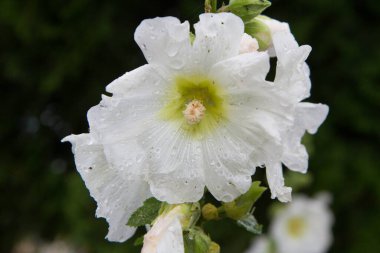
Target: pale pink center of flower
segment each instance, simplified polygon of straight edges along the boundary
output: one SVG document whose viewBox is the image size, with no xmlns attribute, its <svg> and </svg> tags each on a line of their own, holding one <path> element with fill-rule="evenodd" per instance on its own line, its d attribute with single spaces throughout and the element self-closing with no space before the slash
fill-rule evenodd
<svg viewBox="0 0 380 253">
<path fill-rule="evenodd" d="M 192 125 L 197 124 L 201 121 L 204 116 L 206 108 L 204 106 L 199 100 L 194 99 L 186 105 L 186 109 L 183 112 L 183 114 L 188 124 Z"/>
</svg>

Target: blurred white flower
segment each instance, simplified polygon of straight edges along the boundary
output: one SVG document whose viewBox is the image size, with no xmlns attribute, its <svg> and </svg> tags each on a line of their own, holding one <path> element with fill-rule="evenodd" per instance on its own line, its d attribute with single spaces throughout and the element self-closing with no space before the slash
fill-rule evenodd
<svg viewBox="0 0 380 253">
<path fill-rule="evenodd" d="M 255 238 L 253 242 L 249 248 L 245 253 L 273 253 L 271 250 L 270 240 L 268 237 L 264 236 L 260 236 L 256 238 Z"/>
<path fill-rule="evenodd" d="M 270 232 L 277 249 L 277 253 L 322 253 L 327 251 L 332 241 L 331 227 L 333 222 L 333 216 L 328 207 L 329 196 L 325 195 L 320 195 L 319 197 L 312 199 L 302 196 L 295 197 L 294 200 L 278 213 L 272 222 Z"/>
<path fill-rule="evenodd" d="M 290 33 L 273 34 L 273 43 L 278 60 L 275 82 L 266 81 L 270 66 L 268 52 L 255 52 L 239 54 L 246 49 L 240 46 L 244 38 L 244 25 L 241 19 L 230 13 L 200 14 L 200 20 L 195 26 L 195 39 L 191 43 L 189 23 L 170 17 L 144 20 L 135 31 L 135 39 L 149 63 L 125 74 L 108 85 L 106 90 L 114 96 L 103 96 L 101 103 L 90 109 L 88 115 L 90 134 L 72 135 L 63 140 L 72 142 L 77 168 L 98 205 L 97 216 L 106 218 L 110 225 L 108 240 L 123 241 L 131 236 L 135 229 L 125 225 L 133 212 L 151 195 L 160 200 L 172 203 L 196 202 L 203 196 L 205 186 L 220 201 L 229 202 L 249 189 L 256 166 L 266 166 L 272 196 L 284 201 L 290 200 L 290 189 L 285 187 L 282 176 L 281 163 L 291 159 L 285 153 L 295 147 L 291 146 L 293 142 L 300 148 L 298 141 L 311 124 L 314 130 L 326 117 L 326 110 L 319 112 L 316 108 L 327 106 L 298 103 L 308 96 L 310 87 L 309 71 L 304 61 L 311 50 L 309 46 L 299 47 Z M 290 161 L 299 164 L 299 156 Z"/>
<path fill-rule="evenodd" d="M 144 242 L 143 247 L 141 253 L 168 253 L 172 252 L 179 253 L 184 253 L 184 241 L 183 239 L 181 221 L 185 218 L 185 214 L 182 206 L 177 206 L 171 210 L 167 213 L 160 216 L 154 221 L 153 226 L 144 237 Z"/>
</svg>

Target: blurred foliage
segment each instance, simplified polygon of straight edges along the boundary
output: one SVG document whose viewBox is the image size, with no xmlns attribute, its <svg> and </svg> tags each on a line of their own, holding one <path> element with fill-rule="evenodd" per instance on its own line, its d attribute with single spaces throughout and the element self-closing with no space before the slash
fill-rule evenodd
<svg viewBox="0 0 380 253">
<path fill-rule="evenodd" d="M 0 172 L 1 205 L 0 210 L 0 252 L 9 252 L 15 243 L 25 236 L 37 236 L 47 240 L 63 235 L 90 252 L 138 252 L 132 241 L 122 244 L 110 243 L 103 239 L 107 232 L 106 221 L 94 217 L 95 205 L 75 168 L 69 144 L 61 144 L 60 139 L 70 133 L 87 132 L 86 111 L 98 102 L 106 84 L 125 72 L 144 64 L 144 57 L 133 40 L 134 29 L 145 18 L 171 15 L 195 23 L 203 8 L 201 0 L 161 1 L 147 1 L 34 0 L 0 0 L 0 81 L 1 85 Z M 380 132 L 379 128 L 380 94 L 380 3 L 376 0 L 311 0 L 274 0 L 265 14 L 290 23 L 292 30 L 300 44 L 309 44 L 314 48 L 308 62 L 311 66 L 313 86 L 311 101 L 327 103 L 330 107 L 328 119 L 312 141 L 313 149 L 310 165 L 313 181 L 310 193 L 326 189 L 334 195 L 333 207 L 336 217 L 336 223 L 334 228 L 335 240 L 330 252 L 340 253 L 375 252 L 380 250 L 378 235 L 380 224 L 380 171 L 378 159 Z M 240 252 L 249 245 L 250 234 L 229 221 L 209 222 L 206 229 L 221 246 L 223 252 Z M 271 201 L 266 192 L 259 202 L 256 212 L 259 222 L 267 220 L 266 207 Z M 135 238 L 141 235 L 143 231 L 139 231 Z"/>
</svg>

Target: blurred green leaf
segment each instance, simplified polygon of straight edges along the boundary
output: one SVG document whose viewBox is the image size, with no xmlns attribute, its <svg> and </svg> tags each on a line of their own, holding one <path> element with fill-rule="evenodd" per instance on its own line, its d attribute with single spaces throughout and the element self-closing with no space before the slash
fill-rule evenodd
<svg viewBox="0 0 380 253">
<path fill-rule="evenodd" d="M 151 224 L 153 221 L 157 216 L 161 206 L 161 202 L 156 199 L 153 197 L 150 198 L 144 201 L 143 205 L 139 208 L 133 213 L 128 221 L 127 225 L 136 227 L 141 226 L 143 226 L 147 224 Z"/>
</svg>

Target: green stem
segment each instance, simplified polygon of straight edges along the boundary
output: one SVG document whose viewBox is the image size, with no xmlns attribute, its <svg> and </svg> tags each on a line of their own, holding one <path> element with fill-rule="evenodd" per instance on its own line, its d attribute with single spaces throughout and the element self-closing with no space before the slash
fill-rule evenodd
<svg viewBox="0 0 380 253">
<path fill-rule="evenodd" d="M 208 13 L 215 13 L 217 10 L 217 0 L 205 0 L 205 12 Z"/>
</svg>

